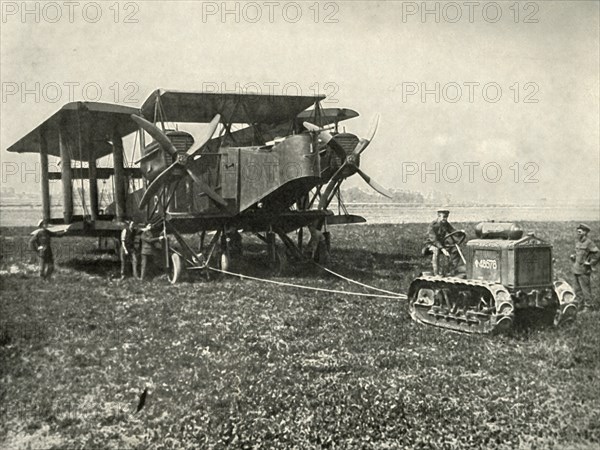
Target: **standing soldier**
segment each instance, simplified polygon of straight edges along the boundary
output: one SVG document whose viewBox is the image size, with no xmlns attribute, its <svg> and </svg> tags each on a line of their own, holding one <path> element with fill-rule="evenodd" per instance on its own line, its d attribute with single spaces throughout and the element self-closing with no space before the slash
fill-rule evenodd
<svg viewBox="0 0 600 450">
<path fill-rule="evenodd" d="M 134 243 L 135 237 L 135 226 L 133 221 L 129 221 L 121 233 L 120 257 L 121 263 L 121 279 L 124 279 L 126 275 L 126 267 L 130 261 L 131 263 L 133 276 L 138 279 L 138 258 Z"/>
<path fill-rule="evenodd" d="M 29 245 L 32 250 L 37 253 L 40 266 L 40 277 L 46 280 L 51 276 L 54 270 L 54 262 L 51 244 L 51 233 L 47 228 L 47 223 L 42 223 L 41 227 L 34 231 L 30 240 Z"/>
<path fill-rule="evenodd" d="M 424 256 L 431 254 L 432 256 L 432 266 L 434 275 L 442 275 L 442 274 L 439 268 L 439 257 L 441 253 L 450 259 L 450 254 L 443 244 L 444 238 L 450 233 L 455 231 L 454 227 L 447 221 L 450 212 L 446 209 L 441 209 L 437 211 L 438 215 L 436 220 L 430 223 L 427 232 L 427 239 L 422 252 Z"/>
<path fill-rule="evenodd" d="M 326 265 L 329 261 L 329 251 L 327 245 L 327 241 L 325 235 L 325 233 L 317 229 L 315 225 L 309 225 L 308 228 L 311 236 L 309 242 L 307 246 L 307 251 L 309 252 L 311 259 L 319 264 Z"/>
<path fill-rule="evenodd" d="M 585 224 L 579 224 L 576 229 L 577 237 L 574 254 L 569 256 L 573 262 L 572 267 L 572 271 L 575 281 L 575 290 L 576 296 L 580 298 L 580 306 L 582 311 L 594 307 L 591 303 L 592 298 L 590 277 L 591 278 L 592 267 L 597 264 L 600 258 L 600 252 L 598 248 L 588 236 L 591 228 Z"/>
<path fill-rule="evenodd" d="M 149 267 L 152 265 L 152 261 L 154 256 L 154 245 L 155 243 L 164 239 L 164 236 L 155 237 L 152 228 L 151 224 L 148 224 L 143 230 L 141 237 L 141 279 L 145 281 Z"/>
</svg>

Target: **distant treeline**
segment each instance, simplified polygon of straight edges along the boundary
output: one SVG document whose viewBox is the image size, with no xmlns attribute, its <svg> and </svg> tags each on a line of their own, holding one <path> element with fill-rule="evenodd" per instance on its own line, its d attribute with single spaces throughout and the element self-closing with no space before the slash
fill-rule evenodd
<svg viewBox="0 0 600 450">
<path fill-rule="evenodd" d="M 342 198 L 344 202 L 351 203 L 408 203 L 421 204 L 425 203 L 426 199 L 422 193 L 404 190 L 391 189 L 389 190 L 392 195 L 391 200 L 374 191 L 365 191 L 356 187 L 345 189 L 342 190 Z"/>
</svg>

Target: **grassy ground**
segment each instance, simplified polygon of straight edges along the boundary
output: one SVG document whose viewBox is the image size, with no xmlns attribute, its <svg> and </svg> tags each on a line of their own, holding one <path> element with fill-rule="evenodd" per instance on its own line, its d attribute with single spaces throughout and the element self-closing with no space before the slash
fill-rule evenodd
<svg viewBox="0 0 600 450">
<path fill-rule="evenodd" d="M 579 316 L 575 324 L 561 329 L 530 328 L 495 337 L 470 336 L 412 323 L 405 301 L 307 292 L 228 277 L 170 286 L 162 276 L 143 284 L 133 280 L 117 281 L 118 261 L 112 254 L 86 254 L 96 243 L 88 239 L 54 240 L 58 269 L 51 282 L 41 282 L 29 260 L 22 229 L 2 229 L 0 325 L 0 448 L 449 448 L 596 448 L 600 443 L 600 312 Z M 428 266 L 419 253 L 424 225 L 344 226 L 334 229 L 332 269 L 370 285 L 405 293 L 412 278 Z M 574 223 L 532 223 L 523 226 L 555 244 L 556 276 L 568 277 L 569 258 L 574 242 Z M 356 291 L 356 287 L 315 270 L 291 270 L 273 279 L 327 288 Z M 239 270 L 258 275 L 268 274 L 257 246 Z M 148 387 L 146 406 L 135 414 L 140 393 Z M 600 292 L 599 274 L 593 274 L 593 290 Z M 456 224 L 467 229 L 473 237 L 472 224 Z M 596 239 L 600 224 L 592 223 Z"/>
</svg>

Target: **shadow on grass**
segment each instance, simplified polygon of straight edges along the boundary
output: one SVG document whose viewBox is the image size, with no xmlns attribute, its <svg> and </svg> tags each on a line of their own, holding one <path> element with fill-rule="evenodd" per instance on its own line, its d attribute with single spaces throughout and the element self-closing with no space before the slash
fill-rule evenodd
<svg viewBox="0 0 600 450">
<path fill-rule="evenodd" d="M 525 309 L 518 312 L 515 316 L 512 329 L 507 334 L 509 338 L 519 341 L 527 341 L 538 336 L 541 333 L 553 333 L 570 326 L 570 324 L 562 324 L 557 327 L 553 324 L 555 311 L 551 310 L 545 310 Z"/>
<path fill-rule="evenodd" d="M 83 272 L 90 275 L 105 277 L 109 277 L 112 275 L 118 274 L 120 270 L 120 261 L 106 258 L 101 259 L 83 258 L 73 258 L 61 263 L 62 267 L 68 268 L 79 272 Z"/>
<path fill-rule="evenodd" d="M 387 277 L 391 274 L 408 274 L 415 275 L 426 267 L 429 260 L 422 260 L 418 257 L 411 255 L 375 252 L 364 249 L 354 249 L 332 248 L 330 261 L 325 267 L 346 276 L 364 281 L 371 281 Z M 243 257 L 235 262 L 235 267 L 241 273 L 253 276 L 292 276 L 298 278 L 323 278 L 336 277 L 322 270 L 308 258 L 301 262 L 290 257 L 286 268 L 282 270 L 270 267 L 265 248 L 253 243 L 245 248 Z"/>
<path fill-rule="evenodd" d="M 105 255 L 109 256 L 118 257 L 119 255 L 118 251 L 113 248 L 98 248 L 96 247 L 88 251 L 89 254 L 94 255 Z"/>
</svg>

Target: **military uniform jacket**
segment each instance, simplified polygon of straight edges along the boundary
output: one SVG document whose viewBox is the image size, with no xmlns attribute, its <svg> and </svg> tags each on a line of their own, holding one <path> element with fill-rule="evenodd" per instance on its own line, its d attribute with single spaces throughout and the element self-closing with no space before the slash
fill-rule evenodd
<svg viewBox="0 0 600 450">
<path fill-rule="evenodd" d="M 572 266 L 572 272 L 577 275 L 588 274 L 591 272 L 591 266 L 597 264 L 600 257 L 599 249 L 587 236 L 583 241 L 577 240 L 575 247 L 575 260 Z M 586 261 L 591 264 L 585 265 Z"/>
<path fill-rule="evenodd" d="M 428 227 L 427 234 L 427 239 L 426 244 L 435 246 L 442 249 L 443 245 L 442 242 L 446 235 L 450 233 L 455 231 L 454 227 L 448 222 L 440 222 L 436 220 L 431 223 Z"/>
<path fill-rule="evenodd" d="M 39 257 L 43 258 L 45 260 L 52 260 L 53 256 L 51 246 L 50 244 L 51 236 L 49 231 L 44 229 L 38 229 L 34 234 L 30 240 L 29 244 L 31 249 L 37 253 Z"/>
<path fill-rule="evenodd" d="M 153 232 L 147 230 L 142 233 L 141 238 L 141 254 L 148 256 L 154 254 L 154 244 L 160 240 L 158 237 L 154 237 Z"/>
<path fill-rule="evenodd" d="M 122 243 L 127 250 L 127 251 L 131 253 L 135 250 L 134 243 L 135 235 L 135 231 L 128 228 L 124 228 L 126 229 L 123 229 L 121 235 L 121 239 Z"/>
</svg>

